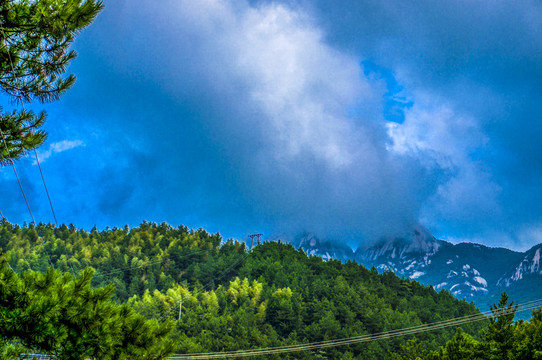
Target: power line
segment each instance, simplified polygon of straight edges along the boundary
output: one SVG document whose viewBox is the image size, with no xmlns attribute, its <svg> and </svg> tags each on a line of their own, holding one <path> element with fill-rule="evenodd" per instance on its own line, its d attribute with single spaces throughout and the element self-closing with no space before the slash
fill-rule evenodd
<svg viewBox="0 0 542 360">
<path fill-rule="evenodd" d="M 187 295 L 190 296 L 195 297 L 199 294 L 210 290 L 215 283 L 215 280 L 219 280 L 225 275 L 229 273 L 233 268 L 242 263 L 247 259 L 251 252 L 249 251 L 242 257 L 228 266 L 227 268 L 208 282 L 207 285 L 200 289 L 195 289 L 190 295 L 190 290 Z M 185 297 L 181 297 L 179 309 L 179 320 L 181 320 L 181 314 L 182 304 Z"/>
<path fill-rule="evenodd" d="M 190 296 L 195 297 L 199 294 L 209 290 L 214 284 L 215 280 L 217 280 L 221 278 L 228 273 L 236 266 L 241 263 L 245 261 L 251 253 L 251 250 L 244 255 L 244 256 L 228 266 L 223 272 L 208 282 L 206 286 L 199 290 L 196 289 L 191 295 L 189 289 L 187 296 L 190 297 Z M 181 295 L 181 298 L 179 306 L 179 317 L 178 319 L 180 322 L 181 318 L 182 304 L 183 304 L 184 296 Z"/>
<path fill-rule="evenodd" d="M 107 272 L 101 272 L 98 274 L 93 277 L 97 278 L 111 275 L 112 274 L 119 272 L 129 271 L 135 269 L 142 268 L 156 264 L 160 264 L 165 261 L 171 258 L 170 256 L 169 256 L 162 259 L 150 262 L 146 262 L 145 264 L 133 266 L 122 268 L 117 268 Z M 199 249 L 183 255 L 178 258 L 179 259 L 204 252 L 204 250 L 203 249 Z"/>
<path fill-rule="evenodd" d="M 180 259 L 199 254 L 206 252 L 204 249 L 196 249 L 189 252 L 179 256 L 166 256 L 161 259 L 153 261 L 143 260 L 146 263 L 138 265 L 112 269 L 106 272 L 99 272 L 92 277 L 95 279 L 106 277 L 121 272 L 125 272 L 150 266 L 157 264 L 160 264 L 170 259 L 176 260 L 174 258 Z M 249 254 L 250 253 L 245 253 L 245 255 L 239 259 L 227 266 L 221 273 L 216 276 L 210 281 L 201 289 L 196 291 L 191 295 L 195 295 L 206 291 L 211 288 L 214 283 L 214 281 L 221 278 L 234 268 L 236 266 L 245 261 Z M 44 250 L 45 255 L 49 257 L 49 261 L 52 266 L 51 260 L 47 252 Z M 46 240 L 44 239 L 42 243 L 44 247 Z M 72 271 L 73 273 L 73 266 Z"/>
<path fill-rule="evenodd" d="M 293 352 L 314 350 L 324 348 L 334 347 L 398 337 L 442 329 L 471 323 L 488 319 L 486 316 L 492 314 L 491 310 L 486 312 L 469 315 L 463 317 L 445 320 L 433 323 L 419 325 L 407 328 L 372 334 L 363 335 L 354 337 L 301 344 L 285 346 L 254 349 L 236 351 L 203 353 L 181 354 L 175 354 L 168 359 L 173 360 L 203 359 L 226 358 L 231 358 L 266 355 Z M 532 300 L 532 301 L 517 305 L 517 308 L 506 309 L 500 314 L 502 315 L 514 312 L 520 312 L 534 309 L 542 305 L 542 299 Z M 99 275 L 103 276 L 116 271 L 130 270 L 135 268 L 139 268 L 162 262 L 171 257 L 165 257 L 164 259 L 129 268 L 119 269 L 114 270 L 108 273 L 104 273 Z M 250 252 L 243 257 L 230 265 L 214 279 L 219 279 L 236 265 L 246 260 L 250 254 Z M 204 250 L 196 250 L 183 256 L 184 257 L 196 254 Z M 193 296 L 205 290 L 200 290 L 191 295 Z"/>
<path fill-rule="evenodd" d="M 219 274 L 209 281 L 205 286 L 198 290 L 197 289 L 192 293 L 192 297 L 211 289 L 215 282 L 215 280 L 221 279 L 224 275 L 228 274 L 233 268 L 239 265 L 245 261 L 251 253 L 250 252 L 246 252 L 241 258 L 236 261 L 232 263 Z"/>
<path fill-rule="evenodd" d="M 195 296 L 208 290 L 212 287 L 216 280 L 220 279 L 234 268 L 246 260 L 251 253 L 246 253 L 245 255 L 236 261 L 231 264 L 220 273 L 211 280 L 202 288 L 193 292 L 190 296 Z M 94 279 L 103 277 L 107 277 L 119 272 L 130 271 L 136 269 L 143 268 L 157 264 L 160 264 L 167 260 L 172 258 L 171 256 L 167 256 L 162 259 L 154 261 L 148 262 L 144 264 L 122 268 L 117 268 L 107 272 L 101 272 L 93 276 Z M 200 254 L 206 251 L 202 249 L 198 249 L 178 257 L 180 259 L 190 256 Z"/>
<path fill-rule="evenodd" d="M 402 336 L 415 334 L 457 326 L 484 320 L 487 320 L 487 315 L 491 315 L 493 311 L 486 311 L 486 312 L 464 316 L 459 318 L 450 319 L 428 324 L 424 324 L 411 327 L 384 332 L 340 339 L 285 346 L 235 351 L 206 353 L 182 354 L 175 354 L 168 359 L 173 360 L 206 359 L 227 358 L 233 358 L 287 353 L 292 352 L 305 351 L 374 341 L 382 339 L 389 339 Z M 500 315 L 504 315 L 522 311 L 531 310 L 542 306 L 542 299 L 538 299 L 504 310 Z"/>
<path fill-rule="evenodd" d="M 10 158 L 8 158 L 11 164 L 13 169 L 20 188 L 21 192 L 23 196 L 29 212 L 31 216 L 33 224 L 36 226 L 36 221 L 35 223 L 34 217 L 30 208 L 28 201 L 21 183 L 17 172 L 15 166 L 14 161 Z M 3 132 L 0 126 L 0 133 L 2 137 L 2 139 L 6 152 L 7 154 L 8 152 L 8 148 L 4 133 Z"/>
<path fill-rule="evenodd" d="M 53 206 L 45 180 L 40 163 L 36 149 L 34 147 L 34 152 L 36 160 L 41 176 L 48 199 L 50 206 L 55 222 L 55 223 L 58 228 L 58 223 L 56 215 Z M 24 107 L 23 105 L 23 109 L 24 111 Z"/>
<path fill-rule="evenodd" d="M 54 211 L 52 203 L 41 167 L 35 146 L 33 149 L 41 176 L 51 208 L 56 225 L 58 226 L 56 215 Z M 36 228 L 36 223 L 25 194 L 17 173 L 15 167 L 13 159 L 9 158 L 14 170 L 18 182 L 29 212 L 32 218 L 33 223 Z M 14 77 L 15 71 L 13 63 L 9 49 L 8 49 L 6 45 L 6 48 L 12 72 L 12 76 Z M 51 258 L 47 251 L 45 249 L 45 240 L 43 240 L 42 247 L 48 259 L 50 265 L 54 268 Z M 22 113 L 26 113 L 23 101 L 20 92 L 17 97 L 20 102 L 22 109 Z M 3 132 L 2 133 L 2 137 L 3 141 L 6 151 L 7 156 L 9 156 L 8 148 Z M 2 33 L 4 41 L 7 41 L 2 22 L 0 24 L 0 29 Z M 30 133 L 32 133 L 32 127 L 29 121 L 28 128 Z M 71 265 L 72 272 L 75 277 L 75 271 Z"/>
<path fill-rule="evenodd" d="M 160 264 L 167 260 L 173 258 L 170 256 L 166 256 L 159 260 L 152 261 L 142 260 L 146 263 L 139 265 L 120 268 L 116 268 L 106 272 L 100 272 L 94 275 L 92 279 L 97 279 L 103 277 L 107 277 L 116 273 L 130 271 L 136 269 L 143 268 L 157 264 Z M 190 256 L 200 254 L 206 251 L 202 249 L 197 249 L 177 257 L 177 259 L 181 259 Z M 46 250 L 44 250 L 45 255 L 47 256 L 50 264 L 54 267 L 50 257 Z M 46 241 L 44 238 L 42 242 L 42 247 L 46 246 L 45 245 Z M 72 272 L 75 276 L 75 271 L 71 263 L 70 266 L 72 268 Z"/>
<path fill-rule="evenodd" d="M 221 278 L 232 270 L 233 268 L 242 263 L 246 260 L 251 253 L 247 252 L 244 256 L 228 266 L 225 270 L 213 279 L 207 283 L 205 287 L 198 291 L 193 294 L 194 295 L 204 292 L 210 289 L 214 283 L 214 280 L 220 279 Z"/>
<path fill-rule="evenodd" d="M 42 180 L 51 209 L 56 224 L 58 227 L 58 222 L 56 216 L 52 203 L 49 193 L 41 167 L 36 149 L 33 148 L 36 160 L 41 176 Z M 13 75 L 15 71 L 10 52 L 6 46 L 8 57 Z M 26 112 L 23 101 L 19 93 L 18 99 L 21 105 L 23 113 Z M 4 40 L 6 37 L 2 23 L 0 23 L 0 29 L 2 33 Z M 6 147 L 6 152 L 8 150 L 5 138 L 3 140 Z M 32 129 L 29 125 L 29 131 L 32 132 Z M 35 226 L 36 224 L 32 215 L 32 217 Z M 10 159 L 12 165 L 14 160 Z M 27 203 L 30 213 L 30 208 Z M 15 171 L 14 164 L 13 166 Z M 26 195 L 25 200 L 26 202 Z M 22 185 L 21 188 L 22 191 Z M 24 196 L 24 190 L 23 193 Z"/>
</svg>

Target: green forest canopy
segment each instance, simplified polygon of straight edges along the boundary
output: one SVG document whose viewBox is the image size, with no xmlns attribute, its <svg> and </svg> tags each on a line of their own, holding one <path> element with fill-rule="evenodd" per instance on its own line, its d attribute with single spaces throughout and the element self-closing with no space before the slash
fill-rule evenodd
<svg viewBox="0 0 542 360">
<path fill-rule="evenodd" d="M 49 224 L 17 226 L 4 221 L 0 225 L 0 246 L 9 265 L 16 274 L 47 274 L 51 272 L 66 277 L 81 276 L 93 269 L 92 285 L 96 288 L 111 289 L 111 284 L 117 289 L 112 298 L 117 305 L 130 307 L 157 325 L 176 322 L 169 335 L 177 353 L 225 351 L 288 345 L 371 334 L 435 322 L 478 313 L 474 305 L 456 299 L 444 290 L 439 292 L 408 279 L 402 279 L 389 272 L 383 274 L 365 268 L 353 262 L 325 261 L 318 257 L 311 257 L 287 244 L 268 242 L 249 251 L 245 244 L 231 240 L 224 242 L 219 234 L 210 234 L 205 231 L 145 222 L 138 227 L 86 231 L 76 229 L 74 225 L 56 227 Z M 460 333 L 451 328 L 407 337 L 283 355 L 273 355 L 277 358 L 316 359 L 321 357 L 340 359 L 346 357 L 365 359 L 404 356 L 416 350 L 421 357 L 444 358 L 454 351 L 490 353 L 481 348 L 489 344 L 496 344 L 498 337 L 486 335 L 483 331 L 511 331 L 514 346 L 493 351 L 519 351 L 518 344 L 524 344 L 521 351 L 535 351 L 530 341 L 538 332 L 540 313 L 536 311 L 531 322 L 513 322 L 508 318 L 495 316 L 504 326 L 494 326 L 492 321 L 466 324 Z"/>
</svg>

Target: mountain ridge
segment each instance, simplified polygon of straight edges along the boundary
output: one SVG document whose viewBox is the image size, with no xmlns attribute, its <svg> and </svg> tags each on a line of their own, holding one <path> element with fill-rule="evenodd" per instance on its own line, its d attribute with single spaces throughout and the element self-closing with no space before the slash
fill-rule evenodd
<svg viewBox="0 0 542 360">
<path fill-rule="evenodd" d="M 515 251 L 502 247 L 492 247 L 481 244 L 464 242 L 456 244 L 435 238 L 429 231 L 421 226 L 412 227 L 405 235 L 385 238 L 354 250 L 345 244 L 326 240 L 321 240 L 313 234 L 305 233 L 295 238 L 291 243 L 311 255 L 319 256 L 326 260 L 333 259 L 344 261 L 354 260 L 368 268 L 375 267 L 379 272 L 392 271 L 397 275 L 417 281 L 425 285 L 431 285 L 437 290 L 446 290 L 458 298 L 474 302 L 482 311 L 489 310 L 489 306 L 498 301 L 502 292 L 507 292 L 516 303 L 521 303 L 542 297 L 542 286 L 542 244 L 536 245 L 524 252 Z"/>
</svg>

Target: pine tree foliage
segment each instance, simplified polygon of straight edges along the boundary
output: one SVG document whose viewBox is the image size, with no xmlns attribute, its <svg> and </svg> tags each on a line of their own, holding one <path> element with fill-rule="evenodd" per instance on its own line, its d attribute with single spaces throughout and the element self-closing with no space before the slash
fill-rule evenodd
<svg viewBox="0 0 542 360">
<path fill-rule="evenodd" d="M 514 337 L 514 319 L 518 306 L 511 302 L 509 304 L 509 298 L 507 294 L 503 293 L 498 304 L 492 305 L 490 309 L 492 313 L 488 327 L 483 333 L 482 337 L 484 341 L 483 346 L 486 354 L 492 359 L 497 359 L 506 358 L 513 348 L 515 340 Z"/>
<path fill-rule="evenodd" d="M 542 359 L 542 308 L 534 309 L 530 321 L 519 320 L 514 323 L 514 316 L 519 306 L 510 302 L 507 294 L 503 293 L 498 304 L 491 306 L 492 315 L 490 316 L 488 325 L 481 333 L 480 338 L 476 339 L 459 329 L 454 337 L 443 347 L 438 350 L 425 355 L 421 359 L 468 360 L 472 359 L 487 360 L 508 359 L 521 360 Z"/>
<path fill-rule="evenodd" d="M 79 31 L 91 23 L 103 7 L 102 1 L 86 0 L 0 0 L 0 89 L 14 102 L 28 103 L 35 99 L 42 103 L 56 100 L 74 84 L 75 75 L 64 76 L 67 66 L 76 56 L 75 51 L 68 49 Z M 45 114 L 41 113 L 37 115 L 32 112 L 19 110 L 6 113 L 0 110 L 0 128 L 4 138 L 1 145 L 0 162 L 4 163 L 10 159 L 17 159 L 26 151 L 42 144 L 45 139 L 45 132 L 36 130 L 43 125 Z"/>
<path fill-rule="evenodd" d="M 0 339 L 4 346 L 3 352 L 7 355 L 14 352 L 12 344 L 19 344 L 19 354 L 25 348 L 29 352 L 41 352 L 56 356 L 58 360 L 103 359 L 163 359 L 173 351 L 173 343 L 166 339 L 174 324 L 171 320 L 159 323 L 155 320 L 146 320 L 142 315 L 138 314 L 127 304 L 121 305 L 109 300 L 115 289 L 111 285 L 101 289 L 90 286 L 93 270 L 87 269 L 78 277 L 49 268 L 45 273 L 29 271 L 20 276 L 13 271 L 4 258 L 0 264 Z"/>
<path fill-rule="evenodd" d="M 4 165 L 12 160 L 16 160 L 23 156 L 27 150 L 35 148 L 41 145 L 46 140 L 46 134 L 43 130 L 38 130 L 43 124 L 47 115 L 43 112 L 37 115 L 30 111 L 14 111 L 10 113 L 3 113 L 0 107 L 0 129 L 2 133 L 0 140 L 0 164 Z"/>
<path fill-rule="evenodd" d="M 247 349 L 288 345 L 363 335 L 404 328 L 479 313 L 473 305 L 456 299 L 445 291 L 438 292 L 408 279 L 402 279 L 389 272 L 382 274 L 353 262 L 325 261 L 318 257 L 311 257 L 287 244 L 268 242 L 256 247 L 249 252 L 245 244 L 230 240 L 224 242 L 219 234 L 210 234 L 205 231 L 145 222 L 139 226 L 87 231 L 76 229 L 74 225 L 56 227 L 48 224 L 18 226 L 0 221 L 0 244 L 11 267 L 18 273 L 34 270 L 45 273 L 50 265 L 65 272 L 81 273 L 87 266 L 96 269 L 92 284 L 102 287 L 112 284 L 116 287 L 115 300 L 129 305 L 146 318 L 160 323 L 175 320 L 176 325 L 169 337 L 175 342 L 175 353 L 187 353 Z M 407 337 L 299 353 L 274 355 L 274 359 L 342 359 L 386 359 L 390 353 L 399 352 Z M 428 352 L 435 351 L 453 337 L 455 329 L 443 329 L 418 335 Z M 464 327 L 466 333 L 475 336 L 484 324 L 476 323 Z"/>
<path fill-rule="evenodd" d="M 152 350 L 145 347 L 154 338 L 166 337 L 173 342 L 175 354 L 238 350 L 299 344 L 385 332 L 479 313 L 472 304 L 456 299 L 446 291 L 437 292 L 414 281 L 397 277 L 391 272 L 379 273 L 374 269 L 367 269 L 354 262 L 324 261 L 285 244 L 267 242 L 249 251 L 243 243 L 223 240 L 219 234 L 209 234 L 204 229 L 192 230 L 182 226 L 144 222 L 139 226 L 87 231 L 64 225 L 57 227 L 47 224 L 17 226 L 2 220 L 0 224 L 0 248 L 8 264 L 0 278 L 0 327 L 0 344 L 5 359 L 31 345 L 61 355 L 68 353 L 91 354 L 93 359 L 123 358 L 125 352 L 143 360 L 166 353 L 170 345 Z M 271 359 L 501 359 L 542 359 L 542 309 L 535 310 L 529 322 L 514 320 L 515 305 L 504 294 L 488 320 L 464 325 L 459 330 L 450 328 L 403 337 L 318 350 L 268 356 Z M 56 310 L 58 303 L 76 315 L 71 323 Z M 19 340 L 7 340 L 4 336 L 16 333 Z M 80 350 L 90 343 L 93 353 Z M 95 268 L 95 274 L 90 278 L 87 268 Z M 109 299 L 115 299 L 116 306 L 108 305 Z M 77 298 L 77 305 L 67 300 Z M 166 334 L 173 321 L 173 330 Z M 54 338 L 63 339 L 60 345 Z M 47 270 L 51 265 L 58 270 Z M 101 340 L 92 342 L 98 335 Z M 135 331 L 146 327 L 150 330 Z"/>
</svg>

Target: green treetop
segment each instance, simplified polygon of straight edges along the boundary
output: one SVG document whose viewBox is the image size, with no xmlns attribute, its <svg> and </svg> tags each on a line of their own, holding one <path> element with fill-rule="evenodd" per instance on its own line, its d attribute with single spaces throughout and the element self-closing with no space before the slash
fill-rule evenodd
<svg viewBox="0 0 542 360">
<path fill-rule="evenodd" d="M 167 338 L 174 325 L 173 321 L 169 320 L 159 323 L 155 320 L 147 320 L 141 315 L 137 314 L 131 306 L 126 304 L 122 305 L 111 300 L 114 290 L 112 285 L 102 288 L 95 288 L 90 285 L 94 271 L 88 268 L 78 277 L 49 268 L 46 273 L 29 271 L 19 275 L 13 271 L 6 260 L 0 254 L 0 358 L 5 359 L 20 358 L 20 354 L 38 352 L 54 355 L 58 360 L 79 360 L 83 359 L 108 360 L 140 359 L 157 360 L 164 359 L 172 353 L 174 343 Z"/>
</svg>

